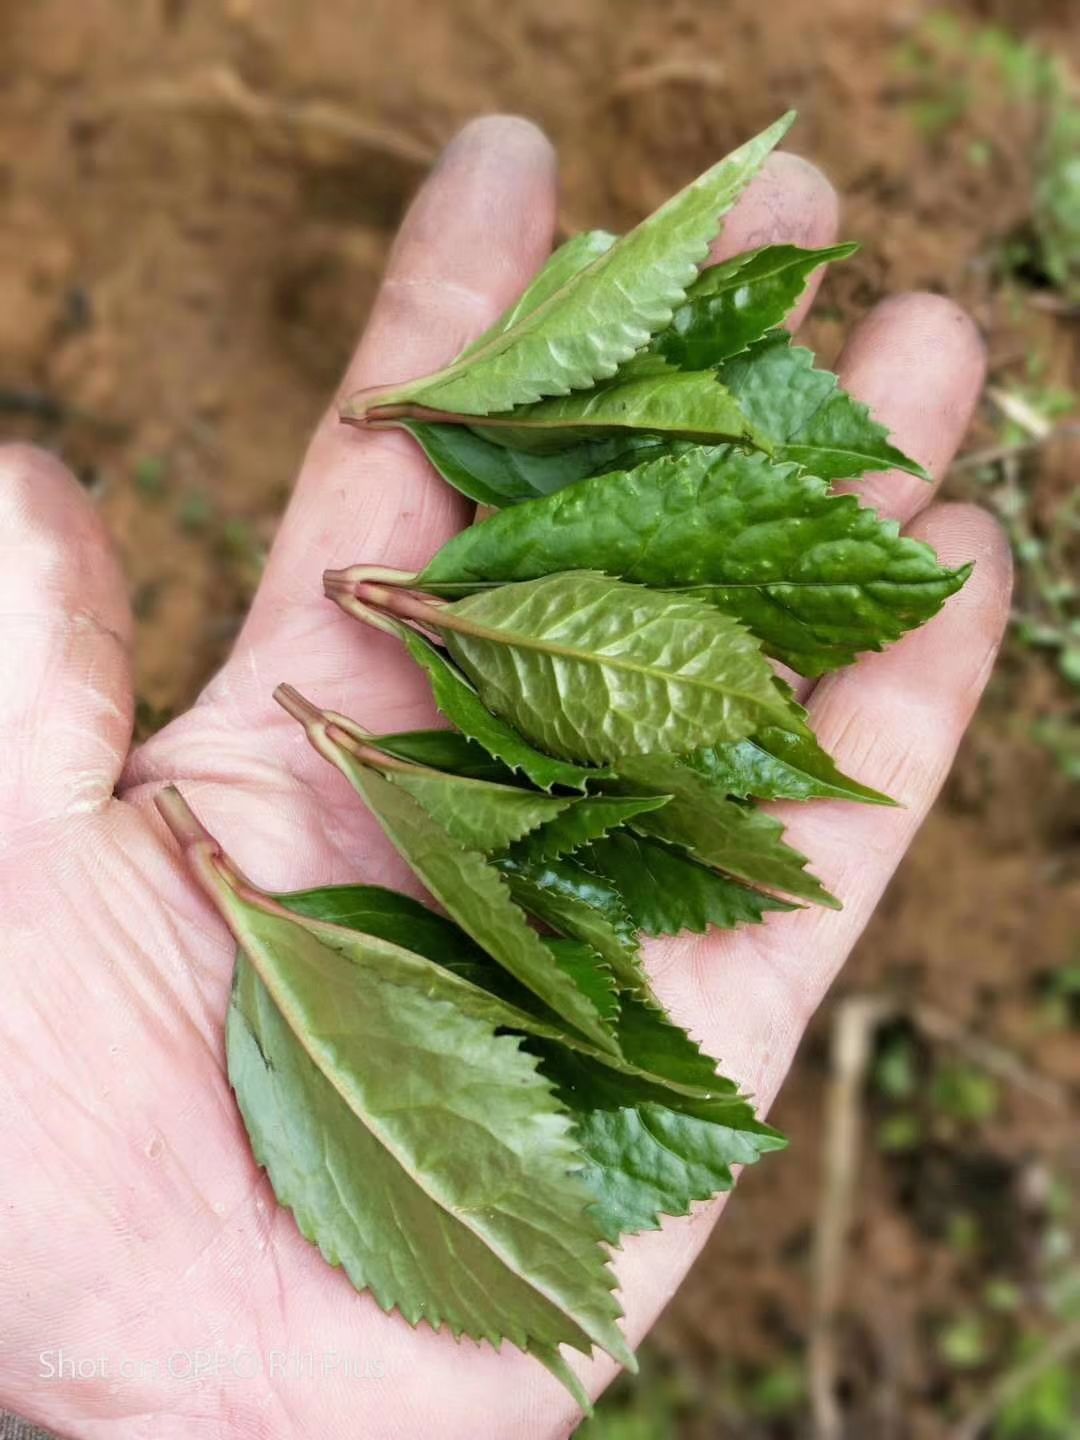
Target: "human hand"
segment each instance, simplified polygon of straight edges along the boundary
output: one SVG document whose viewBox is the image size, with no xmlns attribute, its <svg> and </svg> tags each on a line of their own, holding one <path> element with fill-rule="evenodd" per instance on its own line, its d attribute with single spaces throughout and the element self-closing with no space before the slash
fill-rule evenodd
<svg viewBox="0 0 1080 1440">
<path fill-rule="evenodd" d="M 391 638 L 354 624 L 321 597 L 322 569 L 363 558 L 415 570 L 470 516 L 466 503 L 437 479 L 406 436 L 346 428 L 332 407 L 314 437 L 255 602 L 230 660 L 191 710 L 131 755 L 130 614 L 122 580 L 91 502 L 53 458 L 16 446 L 0 462 L 0 667 L 0 901 L 4 987 L 0 1021 L 0 1401 L 66 1435 L 114 1439 L 354 1437 L 558 1437 L 573 1427 L 573 1402 L 538 1364 L 507 1347 L 502 1355 L 384 1314 L 305 1242 L 254 1164 L 226 1080 L 222 1028 L 232 970 L 232 940 L 185 869 L 151 802 L 161 785 L 173 781 L 244 870 L 271 891 L 358 880 L 416 889 L 343 778 L 319 759 L 270 694 L 281 679 L 380 732 L 420 727 L 435 720 L 425 681 Z M 654 943 L 647 954 L 657 991 L 673 1013 L 765 1107 L 785 1075 L 804 1026 L 854 943 L 943 780 L 989 670 L 1007 614 L 1010 558 L 994 522 L 973 507 L 934 505 L 924 483 L 896 473 L 863 481 L 860 492 L 954 563 L 976 559 L 973 579 L 923 631 L 815 686 L 809 701 L 817 734 L 844 770 L 900 800 L 898 810 L 830 802 L 782 806 L 791 838 L 846 907 L 774 916 L 759 930 Z M 404 221 L 370 325 L 342 387 L 344 392 L 440 367 L 514 299 L 550 252 L 555 212 L 554 160 L 546 141 L 524 121 L 491 119 L 468 126 L 446 153 Z M 896 442 L 940 477 L 961 439 L 982 382 L 983 352 L 971 322 L 945 299 L 912 294 L 880 304 L 853 334 L 839 366 L 844 383 L 894 431 Z M 806 163 L 778 154 L 728 221 L 716 257 L 774 241 L 826 246 L 835 239 L 837 202 L 826 181 Z M 626 1243 L 616 1258 L 629 1339 L 636 1344 L 674 1290 L 722 1210 L 722 1201 Z M 613 1374 L 610 1360 L 572 1361 L 596 1393 Z M 45 1378 L 60 1351 L 94 1373 Z M 270 1354 L 311 1353 L 314 1375 L 279 1359 Z M 213 1373 L 215 1356 L 249 1357 Z"/>
</svg>

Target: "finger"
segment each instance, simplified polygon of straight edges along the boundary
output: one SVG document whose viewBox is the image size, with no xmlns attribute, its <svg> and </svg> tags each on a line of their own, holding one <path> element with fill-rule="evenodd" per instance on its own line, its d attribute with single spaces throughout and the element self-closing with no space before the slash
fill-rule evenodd
<svg viewBox="0 0 1080 1440">
<path fill-rule="evenodd" d="M 109 800 L 130 741 L 133 707 L 129 653 L 132 623 L 124 582 L 104 528 L 85 492 L 54 457 L 28 446 L 12 445 L 0 448 L 0 652 L 4 671 L 0 690 L 0 847 L 43 820 L 98 808 Z"/>
<path fill-rule="evenodd" d="M 657 985 L 677 1016 L 695 1016 L 694 1027 L 734 1068 L 734 1072 L 765 1103 L 772 1098 L 789 1064 L 801 1032 L 870 917 L 884 889 L 942 785 L 989 674 L 1008 617 L 1012 559 L 1001 531 L 991 516 L 971 505 L 935 505 L 911 527 L 910 533 L 935 546 L 949 565 L 974 560 L 973 577 L 934 620 L 881 655 L 867 656 L 853 668 L 822 681 L 811 698 L 811 719 L 818 737 L 843 770 L 897 800 L 898 809 L 825 801 L 774 807 L 793 846 L 810 857 L 812 868 L 844 903 L 842 912 L 810 909 L 795 916 L 778 916 L 760 929 L 720 938 L 669 947 Z"/>
<path fill-rule="evenodd" d="M 509 117 L 492 117 L 469 124 L 450 145 L 409 210 L 391 254 L 370 324 L 342 383 L 341 397 L 365 386 L 423 375 L 448 362 L 512 302 L 550 253 L 555 217 L 555 164 L 550 143 L 532 123 Z M 438 478 L 410 439 L 397 433 L 364 433 L 338 421 L 336 403 L 315 434 L 239 647 L 238 667 L 249 665 L 248 651 L 272 646 L 296 660 L 294 640 L 310 634 L 313 623 L 356 638 L 347 620 L 342 626 L 322 596 L 322 570 L 366 558 L 408 568 L 421 564 L 468 519 L 468 504 Z"/>
<path fill-rule="evenodd" d="M 395 432 L 364 432 L 340 423 L 334 402 L 311 442 L 292 501 L 282 522 L 253 607 L 226 666 L 205 690 L 197 714 L 181 717 L 136 753 L 125 777 L 125 788 L 178 773 L 196 775 L 215 762 L 206 755 L 205 732 L 254 724 L 287 737 L 296 754 L 296 733 L 270 699 L 275 684 L 286 678 L 329 707 L 355 713 L 372 728 L 401 729 L 428 722 L 433 712 L 424 679 L 389 637 L 358 626 L 322 597 L 322 570 L 363 560 L 416 569 L 468 519 L 467 503 L 439 479 L 410 438 Z M 550 252 L 555 212 L 555 165 L 550 144 L 530 122 L 508 117 L 492 117 L 467 125 L 442 157 L 410 208 L 392 251 L 370 324 L 342 383 L 342 395 L 367 385 L 431 371 L 449 360 L 517 297 Z"/>
<path fill-rule="evenodd" d="M 929 470 L 934 485 L 899 471 L 871 474 L 836 488 L 857 492 L 865 503 L 904 524 L 930 502 L 967 430 L 985 378 L 986 352 L 980 335 L 969 314 L 951 300 L 929 293 L 910 293 L 891 298 L 877 305 L 853 332 L 837 365 L 841 383 L 855 398 L 868 405 L 874 417 L 891 432 L 894 444 Z"/>
<path fill-rule="evenodd" d="M 772 154 L 726 221 L 710 255 L 709 265 L 764 245 L 791 244 L 807 248 L 820 248 L 833 244 L 837 240 L 839 221 L 839 201 L 836 191 L 823 173 L 807 160 L 785 151 Z M 812 304 L 824 274 L 821 268 L 812 275 L 804 295 L 785 323 L 785 328 L 795 332 Z"/>
</svg>

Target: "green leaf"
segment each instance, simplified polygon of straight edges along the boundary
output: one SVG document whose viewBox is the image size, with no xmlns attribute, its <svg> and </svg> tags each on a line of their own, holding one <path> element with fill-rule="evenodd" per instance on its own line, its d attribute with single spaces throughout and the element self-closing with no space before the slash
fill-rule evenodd
<svg viewBox="0 0 1080 1440">
<path fill-rule="evenodd" d="M 608 1240 L 615 1243 L 620 1236 L 658 1228 L 661 1217 L 689 1215 L 691 1206 L 733 1186 L 733 1167 L 754 1163 L 764 1153 L 784 1148 L 783 1136 L 757 1119 L 749 1102 L 739 1097 L 672 1105 L 666 1092 L 612 1078 L 590 1061 L 548 1045 L 539 1045 L 543 1070 L 557 1085 L 557 1092 L 574 1117 L 576 1138 L 588 1160 L 583 1177 L 596 1198 L 591 1209 Z"/>
<path fill-rule="evenodd" d="M 543 455 L 579 446 L 583 440 L 639 432 L 668 439 L 710 444 L 732 441 L 769 449 L 772 442 L 752 424 L 739 403 L 710 370 L 698 372 L 665 370 L 628 375 L 625 379 L 473 421 L 473 425 L 498 444 Z"/>
<path fill-rule="evenodd" d="M 573 572 L 481 592 L 431 612 L 430 622 L 443 632 L 449 651 L 475 685 L 482 702 L 542 749 L 573 760 L 605 763 L 621 756 L 659 751 L 684 752 L 722 741 L 740 740 L 764 724 L 784 722 L 788 709 L 755 638 L 724 614 L 691 598 L 638 588 L 586 572 Z"/>
<path fill-rule="evenodd" d="M 791 113 L 698 178 L 591 263 L 568 278 L 561 288 L 485 344 L 440 372 L 373 395 L 363 392 L 346 403 L 345 415 L 378 417 L 378 407 L 412 405 L 459 414 L 483 415 L 590 386 L 597 379 L 609 376 L 668 322 L 705 258 L 721 221 L 795 118 Z"/>
<path fill-rule="evenodd" d="M 448 663 L 441 653 L 415 633 L 403 630 L 403 639 L 411 656 L 427 672 L 436 704 L 441 712 L 471 740 L 480 745 L 493 757 L 526 776 L 541 789 L 549 790 L 555 785 L 581 790 L 600 772 L 581 768 L 538 751 L 503 721 L 491 713 L 460 671 Z"/>
<path fill-rule="evenodd" d="M 683 757 L 683 763 L 707 777 L 715 788 L 735 798 L 811 800 L 818 798 L 835 798 L 882 805 L 894 805 L 889 797 L 852 779 L 842 772 L 808 729 L 796 732 L 768 725 L 746 741 L 713 747 Z"/>
<path fill-rule="evenodd" d="M 475 943 L 457 926 L 412 897 L 383 887 L 368 885 L 319 886 L 302 892 L 292 892 L 275 897 L 279 903 L 298 916 L 345 927 L 415 953 L 444 967 L 469 964 L 485 957 Z"/>
<path fill-rule="evenodd" d="M 430 462 L 447 482 L 478 503 L 498 508 L 553 492 L 592 475 L 628 467 L 643 460 L 683 447 L 687 442 L 672 441 L 658 435 L 632 431 L 617 431 L 610 435 L 585 439 L 555 452 L 540 454 L 512 450 L 462 425 L 408 421 L 401 424 L 418 441 Z"/>
<path fill-rule="evenodd" d="M 838 909 L 839 903 L 806 868 L 806 858 L 782 841 L 783 825 L 769 814 L 729 799 L 700 774 L 671 757 L 654 755 L 624 760 L 619 767 L 621 780 L 612 787 L 634 793 L 651 790 L 673 796 L 662 809 L 637 817 L 633 828 L 689 851 L 693 857 L 747 883 Z"/>
<path fill-rule="evenodd" d="M 596 795 L 575 801 L 559 815 L 537 828 L 513 848 L 513 853 L 523 858 L 542 860 L 569 854 L 615 830 L 637 815 L 660 808 L 667 801 L 665 796 L 610 796 Z"/>
<path fill-rule="evenodd" d="M 506 857 L 498 863 L 518 904 L 563 936 L 585 942 L 608 963 L 620 987 L 638 993 L 648 993 L 648 981 L 641 966 L 637 936 L 623 899 L 612 882 L 567 857 L 534 860 L 524 856 Z"/>
<path fill-rule="evenodd" d="M 374 942 L 345 932 L 338 949 L 323 944 L 298 923 L 245 902 L 230 892 L 221 902 L 248 959 L 238 963 L 227 1023 L 229 1074 L 258 1163 L 266 1168 L 279 1200 L 331 1264 L 342 1264 L 357 1289 L 370 1289 L 383 1308 L 497 1344 L 506 1337 L 523 1350 L 551 1351 L 564 1342 L 587 1353 L 592 1340 L 624 1358 L 627 1348 L 616 1327 L 613 1280 L 582 1201 L 588 1199 L 574 1173 L 580 1162 L 567 1117 L 520 1043 L 445 1002 L 372 974 L 365 961 Z"/>
<path fill-rule="evenodd" d="M 580 856 L 583 864 L 612 881 L 623 898 L 634 924 L 650 936 L 673 935 L 686 931 L 703 934 L 710 926 L 728 930 L 747 923 L 760 924 L 766 911 L 791 911 L 792 905 L 769 894 L 745 886 L 691 859 L 685 852 L 656 840 L 622 830 L 590 846 Z"/>
<path fill-rule="evenodd" d="M 626 994 L 622 996 L 618 1029 L 619 1043 L 625 1057 L 634 1062 L 640 1072 L 638 1077 L 655 1083 L 654 1077 L 661 1076 L 665 1089 L 676 1094 L 687 1094 L 690 1099 L 734 1097 L 738 1089 L 733 1081 L 716 1073 L 717 1063 L 680 1027 L 673 1023 L 659 1005 L 647 997 Z M 668 1103 L 682 1103 L 668 1095 Z"/>
<path fill-rule="evenodd" d="M 389 945 L 368 949 L 365 964 L 395 984 L 416 986 L 426 994 L 444 1000 L 498 1028 L 514 1030 L 573 1049 L 617 1071 L 694 1101 L 730 1095 L 733 1083 L 716 1074 L 716 1063 L 657 1009 L 626 996 L 618 997 L 619 1014 L 613 1008 L 610 974 L 583 943 L 561 940 L 546 941 L 558 966 L 593 992 L 625 1039 L 629 1054 L 615 1054 L 591 1045 L 566 1026 L 559 1016 L 513 978 L 455 925 L 409 897 L 375 886 L 328 887 L 277 897 L 280 905 L 316 924 L 308 926 L 324 944 L 340 945 L 336 928 L 342 926 Z"/>
<path fill-rule="evenodd" d="M 532 790 L 411 767 L 385 770 L 384 777 L 408 793 L 456 840 L 465 846 L 485 854 L 503 850 L 539 828 L 554 823 L 561 814 L 575 803 L 571 798 L 558 798 Z"/>
<path fill-rule="evenodd" d="M 458 844 L 412 797 L 362 764 L 341 747 L 328 744 L 320 751 L 335 763 L 365 801 L 395 848 L 429 891 L 468 935 L 565 1021 L 602 1048 L 615 1049 L 614 1042 L 597 1009 L 560 968 L 512 898 L 501 875 L 477 852 Z"/>
<path fill-rule="evenodd" d="M 551 1028 L 505 1003 L 499 996 L 515 983 L 451 924 L 404 896 L 365 887 L 335 887 L 281 898 L 290 909 L 325 923 L 311 927 L 316 937 L 363 964 L 362 975 L 420 989 L 424 996 L 447 1001 L 496 1025 L 517 1024 L 535 1038 L 529 1045 L 541 1055 L 541 1069 L 563 1092 L 578 1129 L 586 1160 L 583 1176 L 596 1201 L 593 1210 L 608 1238 L 654 1225 L 658 1214 L 680 1214 L 689 1203 L 728 1187 L 732 1163 L 748 1163 L 782 1143 L 773 1131 L 759 1124 L 731 1081 L 715 1075 L 715 1064 L 682 1031 L 649 1006 L 625 998 L 619 1031 L 627 1051 L 646 1063 L 636 1071 L 623 1061 L 618 1080 L 612 1085 L 603 1068 L 619 1062 L 585 1047 L 572 1059 Z M 377 942 L 400 933 L 421 935 L 416 954 Z M 338 932 L 338 925 L 373 931 L 363 937 L 361 957 Z M 592 966 L 584 946 L 563 947 L 564 964 Z M 526 992 L 516 991 L 525 1006 L 538 1003 Z"/>
<path fill-rule="evenodd" d="M 472 778 L 492 781 L 503 784 L 517 784 L 520 778 L 516 771 L 490 755 L 484 747 L 454 729 L 432 729 L 371 737 L 370 743 L 390 755 L 408 762 Z"/>
<path fill-rule="evenodd" d="M 555 491 L 591 475 L 637 463 L 639 459 L 654 457 L 682 444 L 660 436 L 626 430 L 581 440 L 555 452 L 534 454 L 510 449 L 461 424 L 438 424 L 409 421 L 401 424 L 421 445 L 429 461 L 449 483 L 477 503 L 499 508 Z"/>
<path fill-rule="evenodd" d="M 680 590 L 734 615 L 760 638 L 767 652 L 810 677 L 849 663 L 862 651 L 878 650 L 931 617 L 964 582 L 971 568 L 948 570 L 924 543 L 901 536 L 896 521 L 883 521 L 851 495 L 831 495 L 826 483 L 789 464 L 777 465 L 762 456 L 725 448 L 700 448 L 645 463 L 630 471 L 591 478 L 549 497 L 523 503 L 457 535 L 427 564 L 415 583 L 444 597 L 465 594 L 490 586 L 588 566 L 630 582 Z"/>
<path fill-rule="evenodd" d="M 811 275 L 826 262 L 847 258 L 859 248 L 855 244 L 842 244 L 814 251 L 791 245 L 773 245 L 742 253 L 725 262 L 705 269 L 687 292 L 686 301 L 676 309 L 670 325 L 653 338 L 648 350 L 683 370 L 704 370 L 738 353 L 782 323 L 804 296 Z"/>
<path fill-rule="evenodd" d="M 514 327 L 517 323 L 542 305 L 580 272 L 605 253 L 616 243 L 618 236 L 602 230 L 583 231 L 566 241 L 556 249 L 519 298 L 494 324 L 463 351 L 458 359 L 463 359 L 485 349 L 490 342 Z"/>
<path fill-rule="evenodd" d="M 857 477 L 869 471 L 898 469 L 922 479 L 930 479 L 923 467 L 889 443 L 887 430 L 871 418 L 868 408 L 843 391 L 832 373 L 815 369 L 811 351 L 793 345 L 788 334 L 781 332 L 764 337 L 745 353 L 721 364 L 718 376 L 737 399 L 756 428 L 771 439 L 774 459 L 794 461 L 828 481 Z"/>
<path fill-rule="evenodd" d="M 545 942 L 560 968 L 570 977 L 577 988 L 588 997 L 601 1017 L 607 1024 L 616 1025 L 619 1015 L 619 998 L 612 971 L 596 952 L 586 943 L 576 940 L 548 938 Z"/>
</svg>

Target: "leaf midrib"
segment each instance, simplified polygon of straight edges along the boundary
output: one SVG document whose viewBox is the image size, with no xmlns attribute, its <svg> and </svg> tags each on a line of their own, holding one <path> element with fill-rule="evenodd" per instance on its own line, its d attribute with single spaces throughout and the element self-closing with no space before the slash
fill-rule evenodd
<svg viewBox="0 0 1080 1440">
<path fill-rule="evenodd" d="M 431 1189 L 386 1136 L 377 1120 L 365 1111 L 356 1108 L 332 1071 L 325 1070 L 304 1037 L 291 1003 L 283 999 L 279 987 L 267 977 L 259 963 L 250 952 L 246 952 L 297 1043 L 316 1069 L 330 1084 L 346 1107 L 388 1153 L 423 1194 L 443 1213 L 458 1221 L 492 1251 L 507 1269 L 551 1304 L 584 1334 L 606 1350 L 607 1344 L 593 1333 L 593 1326 L 574 1314 L 560 1298 L 514 1263 L 512 1257 L 505 1253 L 504 1245 L 469 1220 L 474 1211 L 450 1206 Z M 555 1113 L 569 1113 L 556 1102 Z M 546 1089 L 550 1098 L 554 1099 L 550 1085 L 537 1087 Z M 570 1136 L 572 1132 L 568 1123 L 566 1134 Z M 599 1251 L 599 1235 L 595 1241 Z M 610 1275 L 606 1261 L 604 1270 Z"/>
<path fill-rule="evenodd" d="M 695 685 L 718 694 L 732 696 L 760 709 L 772 709 L 761 698 L 735 687 L 712 683 L 700 677 L 688 677 L 657 669 L 639 662 L 626 661 L 613 657 L 601 657 L 595 652 L 580 651 L 567 646 L 520 636 L 515 632 L 495 630 L 471 620 L 465 629 L 455 626 L 445 626 L 454 634 L 463 634 L 468 638 L 477 638 L 512 648 L 531 649 L 541 653 L 593 665 L 621 670 L 670 683 L 674 680 L 678 683 Z M 732 621 L 736 632 L 752 639 L 751 632 Z M 759 647 L 756 653 L 760 656 L 761 652 Z"/>
</svg>

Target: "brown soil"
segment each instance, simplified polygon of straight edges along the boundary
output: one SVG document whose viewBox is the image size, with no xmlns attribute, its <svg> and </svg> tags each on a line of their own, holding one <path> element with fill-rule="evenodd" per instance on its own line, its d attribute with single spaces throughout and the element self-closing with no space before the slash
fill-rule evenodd
<svg viewBox="0 0 1080 1440">
<path fill-rule="evenodd" d="M 948 291 L 972 307 L 990 338 L 995 380 L 1007 383 L 1038 352 L 1059 384 L 1078 374 L 1076 325 L 1034 306 L 1001 279 L 1001 246 L 1029 223 L 1033 118 L 973 63 L 957 62 L 970 91 L 961 112 L 931 135 L 914 120 L 924 82 L 897 58 L 924 34 L 929 6 L 914 0 L 774 0 L 679 0 L 661 9 L 646 0 L 446 0 L 258 0 L 41 0 L 24 7 L 0 2 L 0 198 L 0 399 L 4 428 L 58 448 L 94 492 L 122 548 L 137 611 L 140 724 L 147 730 L 189 701 L 229 647 L 308 434 L 363 322 L 388 241 L 428 158 L 468 115 L 518 109 L 544 123 L 563 154 L 565 223 L 623 226 L 785 107 L 801 109 L 797 146 L 828 170 L 847 199 L 844 231 L 864 248 L 827 286 L 809 335 L 831 357 L 849 321 L 886 292 L 916 286 Z M 1018 1332 L 1048 1326 L 1046 1237 L 1067 1226 L 1047 1177 L 1075 1177 L 1080 1031 L 1048 1027 L 1041 985 L 1054 970 L 1080 961 L 1080 804 L 1031 727 L 1066 703 L 1044 659 L 1015 645 L 1000 670 L 945 795 L 843 979 L 842 991 L 882 992 L 934 1007 L 1062 1089 L 1062 1111 L 1002 1081 L 1000 1103 L 985 1120 L 950 1121 L 924 1102 L 922 1143 L 899 1155 L 881 1152 L 876 1140 L 898 1103 L 867 1087 L 867 1148 L 844 1292 L 841 1367 L 849 1434 L 934 1440 L 1013 1356 Z M 776 1114 L 794 1152 L 757 1170 L 652 1342 L 659 1381 L 687 1397 L 684 1435 L 810 1436 L 806 1405 L 766 1403 L 759 1381 L 804 1355 L 811 1315 L 810 1261 L 821 1176 L 822 1117 L 834 1003 L 819 1016 Z M 971 0 L 954 14 L 1007 24 L 1080 61 L 1071 0 Z M 967 1369 L 942 1355 L 942 1330 L 983 1304 L 989 1278 L 1014 1283 L 1018 1309 L 991 1319 L 985 1355 Z M 1080 455 L 1059 444 L 1024 474 L 1043 524 L 1072 482 Z M 926 1069 L 952 1061 L 951 1047 L 914 1038 Z M 993 439 L 988 412 L 971 443 Z"/>
</svg>

